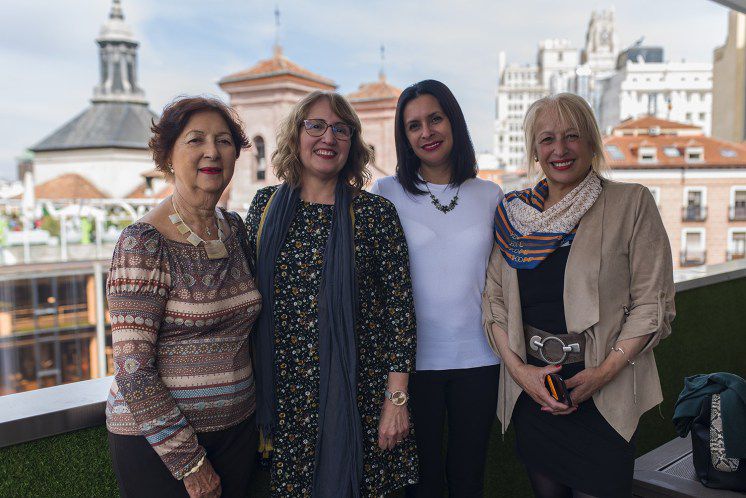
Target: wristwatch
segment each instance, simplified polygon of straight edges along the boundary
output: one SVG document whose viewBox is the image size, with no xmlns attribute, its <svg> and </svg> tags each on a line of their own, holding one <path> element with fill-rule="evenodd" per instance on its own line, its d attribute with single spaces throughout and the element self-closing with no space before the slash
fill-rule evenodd
<svg viewBox="0 0 746 498">
<path fill-rule="evenodd" d="M 394 405 L 399 406 L 406 404 L 409 398 L 408 394 L 406 392 L 398 390 L 392 392 L 387 389 L 385 389 L 384 393 L 385 397 L 391 401 Z"/>
</svg>

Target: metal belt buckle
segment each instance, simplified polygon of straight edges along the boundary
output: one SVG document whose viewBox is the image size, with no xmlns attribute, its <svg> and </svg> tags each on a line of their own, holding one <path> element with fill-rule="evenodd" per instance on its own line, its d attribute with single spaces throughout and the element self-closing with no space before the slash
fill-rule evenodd
<svg viewBox="0 0 746 498">
<path fill-rule="evenodd" d="M 580 353 L 580 347 L 579 343 L 566 344 L 560 338 L 553 336 L 549 336 L 542 340 L 540 336 L 535 335 L 530 338 L 529 344 L 531 349 L 538 352 L 542 360 L 551 365 L 555 365 L 562 364 L 567 357 L 568 353 Z M 561 345 L 563 353 L 562 357 L 559 360 L 551 361 L 546 358 L 543 350 L 546 343 L 551 340 L 558 341 Z"/>
</svg>

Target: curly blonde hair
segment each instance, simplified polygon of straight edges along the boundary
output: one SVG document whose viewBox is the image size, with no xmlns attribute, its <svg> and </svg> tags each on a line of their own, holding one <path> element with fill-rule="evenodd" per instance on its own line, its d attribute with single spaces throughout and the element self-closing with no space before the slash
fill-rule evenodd
<svg viewBox="0 0 746 498">
<path fill-rule="evenodd" d="M 374 153 L 371 147 L 361 137 L 361 122 L 355 111 L 346 99 L 337 93 L 324 91 L 314 91 L 297 103 L 280 125 L 277 137 L 277 148 L 273 153 L 271 158 L 274 171 L 277 178 L 295 187 L 300 185 L 303 166 L 300 159 L 299 136 L 304 119 L 307 119 L 310 108 L 321 98 L 327 99 L 333 112 L 341 118 L 343 122 L 351 126 L 353 130 L 348 158 L 340 173 L 340 178 L 344 179 L 354 189 L 361 190 L 371 180 L 371 174 L 368 168 L 368 164 L 374 161 Z"/>
<path fill-rule="evenodd" d="M 537 131 L 536 127 L 538 119 L 545 111 L 555 112 L 560 121 L 565 124 L 570 124 L 577 129 L 581 137 L 586 140 L 593 154 L 591 165 L 592 169 L 601 177 L 608 168 L 603 151 L 603 141 L 596 118 L 589 104 L 580 96 L 570 93 L 560 93 L 541 98 L 533 103 L 526 112 L 523 124 L 527 162 L 529 176 L 542 173 L 536 171 L 536 165 L 534 159 L 537 155 L 536 144 Z"/>
</svg>

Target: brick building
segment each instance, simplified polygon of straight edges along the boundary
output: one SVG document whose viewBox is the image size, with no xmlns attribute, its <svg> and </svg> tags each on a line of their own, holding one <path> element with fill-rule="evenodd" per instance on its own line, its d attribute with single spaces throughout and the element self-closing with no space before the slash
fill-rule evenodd
<svg viewBox="0 0 746 498">
<path fill-rule="evenodd" d="M 611 134 L 604 139 L 606 158 L 612 169 L 609 177 L 620 181 L 640 183 L 648 187 L 656 200 L 671 243 L 675 268 L 707 264 L 715 264 L 746 257 L 746 145 L 707 137 L 697 126 L 646 116 L 624 121 L 613 129 Z"/>
</svg>

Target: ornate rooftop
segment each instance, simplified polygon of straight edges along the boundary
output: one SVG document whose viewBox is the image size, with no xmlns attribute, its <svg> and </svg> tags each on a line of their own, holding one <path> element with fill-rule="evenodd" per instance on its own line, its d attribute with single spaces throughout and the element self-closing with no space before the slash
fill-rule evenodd
<svg viewBox="0 0 746 498">
<path fill-rule="evenodd" d="M 386 81 L 385 75 L 382 72 L 379 76 L 378 81 L 360 84 L 358 91 L 348 94 L 347 97 L 351 102 L 358 102 L 379 100 L 398 99 L 402 91 L 402 90 L 390 84 Z"/>
<path fill-rule="evenodd" d="M 317 74 L 289 60 L 283 53 L 280 47 L 275 47 L 274 53 L 272 58 L 260 61 L 248 69 L 231 74 L 222 78 L 219 82 L 221 86 L 228 83 L 240 82 L 259 79 L 285 77 L 289 76 L 298 78 L 326 87 L 331 90 L 335 89 L 337 86 L 333 80 Z"/>
</svg>

